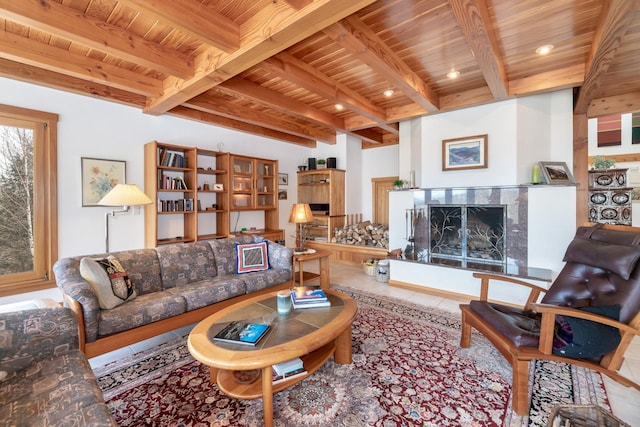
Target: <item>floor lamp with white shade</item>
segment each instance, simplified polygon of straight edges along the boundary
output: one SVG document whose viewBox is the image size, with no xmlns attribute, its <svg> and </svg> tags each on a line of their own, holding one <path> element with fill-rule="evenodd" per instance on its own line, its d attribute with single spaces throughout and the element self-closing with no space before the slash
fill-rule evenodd
<svg viewBox="0 0 640 427">
<path fill-rule="evenodd" d="M 151 204 L 152 200 L 141 190 L 134 184 L 116 184 L 98 203 L 99 205 L 106 206 L 122 206 L 123 208 L 119 210 L 114 210 L 105 214 L 105 252 L 109 253 L 109 216 L 115 216 L 116 214 L 129 212 L 129 206 L 137 206 Z"/>
</svg>

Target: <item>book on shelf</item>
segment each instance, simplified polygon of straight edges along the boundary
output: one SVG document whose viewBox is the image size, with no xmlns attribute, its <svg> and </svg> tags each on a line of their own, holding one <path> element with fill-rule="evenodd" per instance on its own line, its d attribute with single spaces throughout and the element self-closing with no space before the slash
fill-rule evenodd
<svg viewBox="0 0 640 427">
<path fill-rule="evenodd" d="M 287 373 L 282 375 L 276 373 L 275 369 L 272 369 L 272 383 L 275 384 L 294 378 L 303 376 L 307 374 L 307 372 L 303 367 L 296 370 Z"/>
<path fill-rule="evenodd" d="M 328 300 L 326 295 L 323 290 L 319 287 L 315 286 L 300 286 L 296 287 L 291 287 L 291 295 L 292 301 L 300 303 L 305 302 L 323 302 Z"/>
<path fill-rule="evenodd" d="M 279 375 L 283 375 L 301 369 L 303 366 L 303 361 L 299 358 L 295 358 L 290 360 L 276 364 L 272 366 L 274 371 Z"/>
<path fill-rule="evenodd" d="M 266 324 L 254 323 L 239 321 L 232 321 L 219 332 L 215 335 L 214 340 L 216 341 L 255 346 L 266 333 L 270 329 L 270 325 Z"/>
<path fill-rule="evenodd" d="M 296 302 L 292 300 L 292 305 L 294 309 L 305 309 L 310 308 L 327 307 L 331 306 L 331 304 L 329 300 L 324 301 Z"/>
</svg>

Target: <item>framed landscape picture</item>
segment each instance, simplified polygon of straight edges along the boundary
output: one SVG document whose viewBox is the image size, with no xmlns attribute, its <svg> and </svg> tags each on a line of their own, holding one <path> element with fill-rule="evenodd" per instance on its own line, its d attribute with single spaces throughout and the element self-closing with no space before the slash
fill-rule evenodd
<svg viewBox="0 0 640 427">
<path fill-rule="evenodd" d="M 445 171 L 470 169 L 487 168 L 488 134 L 467 137 L 443 140 L 442 143 L 442 170 Z"/>
<path fill-rule="evenodd" d="M 541 172 L 543 177 L 546 184 L 569 184 L 574 182 L 573 177 L 568 167 L 568 165 L 564 162 L 539 162 Z"/>
<path fill-rule="evenodd" d="M 82 202 L 82 207 L 88 207 L 99 206 L 98 203 L 110 190 L 118 184 L 125 184 L 125 179 L 126 161 L 112 160 L 91 158 L 81 157 L 81 164 Z"/>
</svg>

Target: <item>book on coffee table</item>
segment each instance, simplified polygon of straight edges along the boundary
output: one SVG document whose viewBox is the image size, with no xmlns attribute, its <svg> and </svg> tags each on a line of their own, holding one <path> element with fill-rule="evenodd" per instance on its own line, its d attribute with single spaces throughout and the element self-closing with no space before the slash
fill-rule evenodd
<svg viewBox="0 0 640 427">
<path fill-rule="evenodd" d="M 307 374 L 307 372 L 303 367 L 296 370 L 287 373 L 282 375 L 280 375 L 274 370 L 276 369 L 272 369 L 272 380 L 273 384 L 276 384 L 284 381 L 290 379 L 302 376 Z"/>
<path fill-rule="evenodd" d="M 269 329 L 271 325 L 265 324 L 254 323 L 239 321 L 232 321 L 217 334 L 215 335 L 214 340 L 216 341 L 227 342 L 236 344 L 249 345 L 255 346 L 266 333 Z"/>
<path fill-rule="evenodd" d="M 296 287 L 291 287 L 291 298 L 294 303 L 317 302 L 321 302 L 328 301 L 327 297 L 323 290 L 319 287 L 301 286 Z"/>
</svg>

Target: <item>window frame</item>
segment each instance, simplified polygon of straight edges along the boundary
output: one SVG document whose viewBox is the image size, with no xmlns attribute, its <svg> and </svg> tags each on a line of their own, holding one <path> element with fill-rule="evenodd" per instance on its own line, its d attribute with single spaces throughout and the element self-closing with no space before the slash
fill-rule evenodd
<svg viewBox="0 0 640 427">
<path fill-rule="evenodd" d="M 30 123 L 34 132 L 34 181 L 33 185 L 34 191 L 34 268 L 33 272 L 26 272 L 4 275 L 0 275 L 0 296 L 12 295 L 55 287 L 55 279 L 53 273 L 53 263 L 57 260 L 58 254 L 57 217 L 57 128 L 58 118 L 57 114 L 0 104 L 0 120 L 8 125 L 13 121 Z"/>
</svg>

